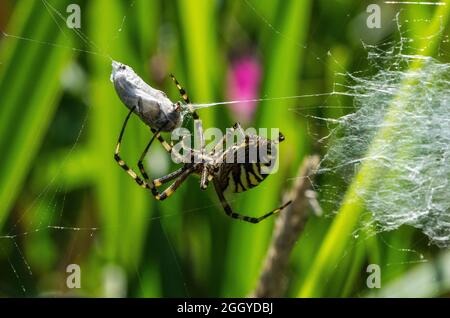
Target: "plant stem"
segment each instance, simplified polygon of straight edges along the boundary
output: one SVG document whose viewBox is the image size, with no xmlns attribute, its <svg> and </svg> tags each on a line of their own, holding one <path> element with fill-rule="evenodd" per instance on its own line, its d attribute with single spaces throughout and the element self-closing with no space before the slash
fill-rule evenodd
<svg viewBox="0 0 450 318">
<path fill-rule="evenodd" d="M 312 156 L 305 158 L 299 170 L 298 177 L 291 191 L 286 197 L 293 201 L 285 210 L 281 212 L 276 222 L 271 244 L 269 251 L 265 260 L 263 269 L 256 288 L 252 296 L 265 298 L 270 297 L 279 297 L 284 294 L 286 287 L 286 279 L 285 274 L 291 252 L 308 218 L 307 208 L 309 200 L 306 193 L 310 190 L 312 184 L 311 179 L 319 164 L 319 156 Z"/>
</svg>

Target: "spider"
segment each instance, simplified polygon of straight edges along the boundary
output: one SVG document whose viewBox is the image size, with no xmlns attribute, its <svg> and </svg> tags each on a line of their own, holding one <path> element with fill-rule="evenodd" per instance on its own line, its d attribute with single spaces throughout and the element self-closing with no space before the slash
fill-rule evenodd
<svg viewBox="0 0 450 318">
<path fill-rule="evenodd" d="M 213 182 L 216 193 L 226 214 L 232 218 L 256 224 L 274 214 L 279 212 L 291 203 L 290 201 L 275 209 L 259 217 L 251 217 L 234 212 L 225 197 L 224 191 L 230 189 L 234 192 L 243 192 L 260 184 L 268 176 L 262 172 L 262 167 L 269 165 L 266 163 L 262 163 L 259 156 L 256 162 L 245 161 L 241 163 L 229 163 L 224 160 L 226 155 L 237 156 L 239 152 L 247 154 L 251 151 L 264 146 L 269 149 L 285 139 L 281 132 L 277 140 L 270 140 L 257 135 L 246 134 L 237 122 L 232 129 L 228 129 L 226 134 L 216 145 L 210 153 L 206 153 L 202 122 L 191 104 L 188 96 L 175 77 L 170 75 L 192 116 L 200 142 L 200 150 L 191 149 L 191 156 L 200 154 L 201 158 L 200 162 L 187 162 L 179 169 L 165 176 L 156 179 L 150 180 L 142 162 L 153 142 L 156 138 L 170 155 L 173 146 L 166 142 L 161 135 L 161 131 L 170 131 L 165 124 L 156 129 L 151 127 L 153 135 L 140 157 L 137 165 L 140 171 L 142 178 L 120 158 L 120 147 L 129 118 L 134 111 L 140 114 L 136 106 L 127 105 L 130 109 L 120 132 L 114 155 L 116 161 L 135 181 L 141 187 L 150 190 L 155 199 L 161 201 L 170 197 L 183 183 L 190 175 L 195 174 L 200 176 L 200 188 L 204 190 L 208 187 L 209 181 Z M 236 133 L 241 136 L 243 142 L 225 150 L 221 149 L 230 133 Z M 169 106 L 173 109 L 169 114 L 179 113 L 181 104 L 178 102 Z M 164 191 L 160 192 L 158 187 L 173 181 Z M 165 96 L 164 103 L 168 100 L 165 94 L 161 92 Z M 154 103 L 161 105 L 157 99 Z M 139 100 L 138 104 L 143 102 Z M 271 153 L 268 151 L 270 157 Z"/>
</svg>

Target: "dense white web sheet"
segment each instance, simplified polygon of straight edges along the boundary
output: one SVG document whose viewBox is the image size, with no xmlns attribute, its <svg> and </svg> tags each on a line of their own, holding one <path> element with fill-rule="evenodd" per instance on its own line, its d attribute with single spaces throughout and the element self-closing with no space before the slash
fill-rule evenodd
<svg viewBox="0 0 450 318">
<path fill-rule="evenodd" d="M 325 139 L 330 139 L 319 173 L 333 173 L 350 182 L 361 165 L 369 164 L 376 176 L 369 186 L 358 190 L 358 195 L 363 201 L 372 218 L 365 226 L 369 226 L 377 232 L 393 230 L 405 224 L 418 228 L 429 237 L 431 242 L 441 247 L 447 247 L 450 242 L 450 198 L 449 194 L 450 174 L 450 66 L 427 56 L 403 54 L 405 38 L 386 51 L 379 47 L 367 46 L 370 62 L 377 73 L 367 76 L 346 74 L 352 83 L 347 86 L 347 90 L 353 97 L 355 112 L 337 119 L 321 118 L 331 125 L 331 134 Z M 412 70 L 408 69 L 417 59 L 423 63 L 423 67 Z M 396 110 L 394 119 L 389 119 L 392 109 Z M 369 150 L 375 143 L 377 148 Z M 388 131 L 380 136 L 380 131 Z M 374 138 L 378 138 L 378 142 L 374 143 Z"/>
</svg>

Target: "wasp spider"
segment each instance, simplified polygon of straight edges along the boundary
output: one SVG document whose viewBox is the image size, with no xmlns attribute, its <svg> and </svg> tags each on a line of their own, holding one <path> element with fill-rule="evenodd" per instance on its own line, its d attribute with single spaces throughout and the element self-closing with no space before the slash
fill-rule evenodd
<svg viewBox="0 0 450 318">
<path fill-rule="evenodd" d="M 237 122 L 218 143 L 210 153 L 206 154 L 202 123 L 197 113 L 193 108 L 185 91 L 180 85 L 173 75 L 170 76 L 177 87 L 194 120 L 194 124 L 198 133 L 200 144 L 200 150 L 191 149 L 191 158 L 195 154 L 201 156 L 200 162 L 193 161 L 186 163 L 178 170 L 160 178 L 150 180 L 143 164 L 143 160 L 154 140 L 157 139 L 163 146 L 168 153 L 172 153 L 172 146 L 167 143 L 160 134 L 161 130 L 152 128 L 153 136 L 145 148 L 137 164 L 141 174 L 142 178 L 123 161 L 120 156 L 120 147 L 126 126 L 131 115 L 135 109 L 131 109 L 124 122 L 117 143 L 114 157 L 117 162 L 142 188 L 149 189 L 156 200 L 162 201 L 170 197 L 191 174 L 200 175 L 200 189 L 206 189 L 209 182 L 213 182 L 216 193 L 226 214 L 230 217 L 252 223 L 257 223 L 274 214 L 279 212 L 292 202 L 290 201 L 275 209 L 259 217 L 251 217 L 234 212 L 225 197 L 224 192 L 228 189 L 234 192 L 243 192 L 260 184 L 267 176 L 263 170 L 269 164 L 262 162 L 259 155 L 255 162 L 245 161 L 240 163 L 236 161 L 228 163 L 225 156 L 237 157 L 239 153 L 245 153 L 245 158 L 249 158 L 248 154 L 264 146 L 267 151 L 271 155 L 272 146 L 284 140 L 282 133 L 277 140 L 270 140 L 257 135 L 246 134 Z M 230 133 L 239 134 L 243 141 L 240 145 L 235 145 L 224 150 L 223 146 Z M 161 193 L 157 188 L 171 181 L 174 181 Z"/>
</svg>

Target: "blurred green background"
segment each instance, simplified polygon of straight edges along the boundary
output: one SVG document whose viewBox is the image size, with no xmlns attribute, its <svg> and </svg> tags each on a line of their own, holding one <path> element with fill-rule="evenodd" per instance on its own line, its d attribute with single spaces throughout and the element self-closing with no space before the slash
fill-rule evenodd
<svg viewBox="0 0 450 318">
<path fill-rule="evenodd" d="M 205 0 L 153 1 L 0 0 L 0 9 L 0 137 L 0 296 L 108 296 L 157 297 L 214 296 L 237 297 L 249 295 L 255 287 L 270 240 L 274 218 L 257 225 L 236 221 L 225 216 L 213 189 L 200 191 L 197 178 L 191 178 L 169 199 L 161 203 L 136 185 L 115 163 L 113 154 L 119 131 L 127 111 L 118 98 L 110 81 L 111 64 L 107 55 L 132 67 L 152 86 L 166 91 L 173 101 L 180 97 L 167 75 L 174 72 L 195 103 L 264 97 L 328 93 L 344 78 L 335 73 L 359 71 L 368 67 L 362 41 L 373 44 L 398 38 L 397 26 L 392 20 L 401 9 L 403 19 L 411 21 L 435 21 L 438 16 L 441 24 L 408 24 L 404 30 L 407 37 L 421 39 L 444 28 L 443 32 L 433 39 L 438 45 L 425 44 L 429 53 L 448 63 L 450 55 L 448 41 L 440 42 L 448 35 L 447 16 L 450 6 L 394 6 L 381 3 L 383 27 L 378 30 L 368 29 L 365 24 L 367 5 L 377 1 L 311 0 L 262 1 L 249 0 L 209 1 Z M 447 251 L 432 246 L 420 232 L 409 227 L 373 236 L 353 236 L 362 207 L 344 203 L 338 217 L 310 217 L 293 252 L 289 268 L 287 297 L 410 296 L 448 296 L 450 289 L 450 258 Z M 228 199 L 238 212 L 256 216 L 276 207 L 290 186 L 305 155 L 316 153 L 323 155 L 325 150 L 316 140 L 328 134 L 328 128 L 307 116 L 338 117 L 350 112 L 351 98 L 339 96 L 318 96 L 304 99 L 242 104 L 235 107 L 219 106 L 201 110 L 204 127 L 229 127 L 236 121 L 255 127 L 279 127 L 287 139 L 282 145 L 280 170 L 255 189 Z M 122 154 L 129 165 L 134 166 L 151 135 L 149 129 L 134 116 L 126 133 Z M 175 168 L 161 146 L 153 145 L 146 165 L 154 177 L 163 175 Z M 366 287 L 366 268 L 371 262 L 381 266 L 383 287 L 379 293 Z M 81 266 L 81 289 L 69 289 L 66 285 L 66 266 L 73 263 Z M 67 8 L 73 2 L 81 7 L 81 32 L 66 27 Z M 316 186 L 335 185 L 342 195 L 347 189 L 322 176 Z M 337 206 L 322 205 L 329 216 Z M 322 198 L 325 203 L 333 198 Z"/>
</svg>

